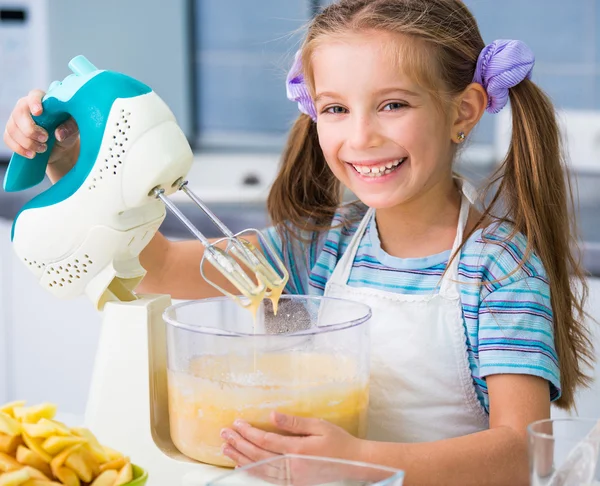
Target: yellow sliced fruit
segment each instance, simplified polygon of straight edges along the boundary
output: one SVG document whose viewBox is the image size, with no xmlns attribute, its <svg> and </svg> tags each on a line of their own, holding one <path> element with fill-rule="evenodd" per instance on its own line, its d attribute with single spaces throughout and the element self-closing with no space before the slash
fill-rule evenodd
<svg viewBox="0 0 600 486">
<path fill-rule="evenodd" d="M 23 431 L 28 435 L 33 438 L 45 438 L 50 436 L 54 434 L 55 432 L 54 428 L 50 426 L 43 424 L 23 423 L 22 426 Z"/>
<path fill-rule="evenodd" d="M 62 422 L 51 419 L 46 419 L 44 418 L 39 420 L 42 424 L 47 422 L 54 426 L 58 432 L 58 434 L 56 435 L 72 436 L 72 434 L 70 428 Z"/>
<path fill-rule="evenodd" d="M 119 486 L 124 485 L 132 481 L 133 477 L 133 473 L 131 463 L 128 462 L 124 467 L 120 470 L 116 480 L 113 486 Z"/>
<path fill-rule="evenodd" d="M 13 410 L 14 417 L 24 423 L 38 423 L 42 418 L 51 419 L 56 415 L 57 407 L 55 404 L 49 403 L 42 403 L 42 404 L 26 407 L 14 407 Z"/>
<path fill-rule="evenodd" d="M 54 456 L 66 448 L 75 444 L 81 444 L 86 442 L 86 438 L 81 437 L 49 436 L 42 444 L 42 448 L 50 455 Z"/>
<path fill-rule="evenodd" d="M 22 429 L 21 428 L 21 424 L 9 414 L 2 412 L 0 412 L 0 432 L 7 435 L 12 436 L 16 436 L 20 434 Z"/>
<path fill-rule="evenodd" d="M 57 482 L 46 480 L 35 479 L 31 479 L 21 484 L 23 485 L 20 486 L 63 486 L 62 484 Z"/>
<path fill-rule="evenodd" d="M 66 458 L 65 464 L 68 468 L 74 471 L 83 482 L 88 483 L 92 480 L 93 476 L 92 468 L 88 465 L 81 453 L 81 451 L 75 451 Z"/>
<path fill-rule="evenodd" d="M 22 423 L 22 430 L 30 436 L 36 438 L 47 438 L 54 435 L 66 436 L 70 436 L 71 434 L 70 430 L 63 424 L 50 420 L 42 418 L 38 423 Z"/>
<path fill-rule="evenodd" d="M 90 451 L 84 446 L 78 450 L 79 453 L 85 462 L 92 472 L 92 476 L 95 477 L 100 474 L 99 464 L 94 457 Z"/>
<path fill-rule="evenodd" d="M 51 463 L 52 457 L 42 449 L 41 444 L 41 439 L 34 439 L 24 432 L 23 431 L 22 436 L 23 440 L 28 448 L 34 452 L 42 459 L 47 463 Z"/>
<path fill-rule="evenodd" d="M 23 466 L 16 460 L 11 456 L 4 453 L 0 453 L 0 472 L 9 472 L 15 470 L 21 469 Z"/>
<path fill-rule="evenodd" d="M 52 471 L 55 476 L 57 476 L 57 472 L 59 468 L 62 468 L 70 454 L 74 452 L 82 446 L 82 444 L 75 444 L 67 448 L 62 451 L 51 460 L 50 465 Z"/>
<path fill-rule="evenodd" d="M 120 457 L 120 458 L 110 461 L 106 463 L 100 464 L 99 468 L 101 472 L 108 470 L 119 470 L 128 462 L 128 458 L 124 457 Z"/>
<path fill-rule="evenodd" d="M 57 471 L 56 477 L 66 486 L 81 486 L 80 480 L 76 473 L 67 467 L 60 467 Z"/>
<path fill-rule="evenodd" d="M 50 480 L 44 473 L 37 469 L 29 466 L 26 466 L 24 469 L 28 471 L 30 478 L 34 479 L 38 479 L 47 481 L 51 481 Z"/>
<path fill-rule="evenodd" d="M 51 477 L 52 473 L 51 469 L 48 463 L 44 461 L 41 457 L 31 450 L 24 446 L 20 446 L 17 448 L 16 457 L 17 461 L 21 464 L 35 468 L 43 472 L 46 476 Z"/>
<path fill-rule="evenodd" d="M 14 454 L 18 446 L 22 443 L 22 438 L 18 435 L 14 436 L 10 436 L 6 434 L 0 433 L 0 452 L 12 455 Z"/>
<path fill-rule="evenodd" d="M 26 401 L 13 401 L 1 406 L 0 407 L 0 412 L 2 412 L 7 414 L 14 418 L 14 414 L 13 412 L 14 408 L 19 407 L 24 407 L 26 403 Z"/>
<path fill-rule="evenodd" d="M 103 472 L 92 482 L 90 486 L 113 486 L 118 476 L 118 472 L 112 469 Z"/>
<path fill-rule="evenodd" d="M 15 471 L 11 472 L 0 475 L 0 486 L 20 486 L 30 479 L 29 471 L 23 469 Z"/>
<path fill-rule="evenodd" d="M 107 446 L 102 446 L 110 461 L 124 457 L 125 456 L 121 453 Z"/>
<path fill-rule="evenodd" d="M 74 427 L 76 428 L 71 428 L 71 432 L 76 435 L 80 437 L 84 438 L 88 441 L 85 448 L 89 449 L 92 454 L 94 458 L 99 464 L 110 461 L 111 459 L 115 459 L 118 457 L 111 458 L 100 443 L 95 436 L 89 429 L 81 427 Z"/>
</svg>

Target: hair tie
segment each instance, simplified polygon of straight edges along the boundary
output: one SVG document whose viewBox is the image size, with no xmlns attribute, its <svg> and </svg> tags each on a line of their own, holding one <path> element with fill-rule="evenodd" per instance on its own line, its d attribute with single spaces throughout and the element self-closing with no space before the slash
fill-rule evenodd
<svg viewBox="0 0 600 486">
<path fill-rule="evenodd" d="M 498 113 L 507 104 L 509 96 L 508 90 L 518 84 L 525 79 L 530 79 L 535 60 L 535 56 L 529 47 L 521 41 L 515 40 L 496 40 L 486 46 L 482 50 L 478 58 L 473 81 L 479 83 L 485 88 L 488 95 L 488 104 L 485 110 L 491 113 Z M 310 116 L 313 121 L 317 121 L 317 113 L 312 99 L 305 83 L 302 67 L 301 56 L 301 50 L 295 54 L 294 62 L 286 78 L 286 86 L 287 98 L 291 101 L 297 102 L 300 111 Z"/>
<path fill-rule="evenodd" d="M 525 79 L 530 79 L 535 60 L 534 54 L 526 44 L 517 40 L 496 40 L 484 47 L 479 55 L 473 80 L 484 87 L 488 95 L 488 104 L 486 110 L 490 113 L 498 113 L 507 104 L 509 97 L 508 89 L 515 86 Z"/>
<path fill-rule="evenodd" d="M 287 98 L 291 101 L 298 102 L 298 107 L 301 112 L 310 116 L 312 120 L 316 122 L 317 118 L 317 113 L 313 101 L 305 83 L 302 67 L 301 54 L 300 50 L 296 52 L 294 62 L 286 78 L 286 86 Z"/>
</svg>

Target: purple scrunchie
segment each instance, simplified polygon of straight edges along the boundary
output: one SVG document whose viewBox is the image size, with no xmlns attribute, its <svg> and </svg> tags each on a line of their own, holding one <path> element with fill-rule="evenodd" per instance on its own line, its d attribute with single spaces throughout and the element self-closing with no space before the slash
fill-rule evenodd
<svg viewBox="0 0 600 486">
<path fill-rule="evenodd" d="M 530 79 L 535 60 L 534 54 L 526 44 L 517 40 L 497 40 L 484 47 L 478 58 L 473 81 L 479 83 L 485 88 L 488 95 L 488 104 L 485 110 L 491 113 L 498 113 L 507 104 L 509 96 L 508 89 L 514 87 L 526 78 Z M 295 56 L 294 63 L 287 76 L 286 81 L 287 98 L 291 101 L 297 102 L 300 111 L 310 116 L 313 121 L 317 121 L 317 113 L 312 99 L 304 81 L 301 59 L 301 51 L 298 51 Z"/>
<path fill-rule="evenodd" d="M 526 78 L 530 79 L 535 60 L 534 54 L 526 44 L 517 40 L 496 40 L 484 47 L 479 56 L 473 81 L 480 84 L 485 88 L 488 95 L 488 104 L 486 110 L 490 113 L 498 113 L 507 104 L 509 97 L 508 89 L 517 85 Z"/>
<path fill-rule="evenodd" d="M 287 76 L 286 81 L 287 98 L 291 101 L 297 102 L 300 111 L 310 116 L 313 121 L 317 121 L 317 113 L 311 96 L 304 81 L 301 58 L 301 51 L 298 51 L 295 56 L 294 62 Z"/>
</svg>

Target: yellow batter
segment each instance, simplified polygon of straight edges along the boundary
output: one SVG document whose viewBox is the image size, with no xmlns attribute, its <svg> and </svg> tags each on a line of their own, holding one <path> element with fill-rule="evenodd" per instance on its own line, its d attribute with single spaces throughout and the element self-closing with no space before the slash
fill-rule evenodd
<svg viewBox="0 0 600 486">
<path fill-rule="evenodd" d="M 234 463 L 220 452 L 223 442 L 219 432 L 225 427 L 230 427 L 236 418 L 240 418 L 261 429 L 275 431 L 268 417 L 273 410 L 300 416 L 321 418 L 338 425 L 357 437 L 365 438 L 366 432 L 366 416 L 368 405 L 368 387 L 366 379 L 358 369 L 354 360 L 330 354 L 307 353 L 287 354 L 268 354 L 255 357 L 251 353 L 247 356 L 205 356 L 192 361 L 189 372 L 168 372 L 170 429 L 173 442 L 182 453 L 196 460 L 215 465 L 233 467 Z"/>
</svg>

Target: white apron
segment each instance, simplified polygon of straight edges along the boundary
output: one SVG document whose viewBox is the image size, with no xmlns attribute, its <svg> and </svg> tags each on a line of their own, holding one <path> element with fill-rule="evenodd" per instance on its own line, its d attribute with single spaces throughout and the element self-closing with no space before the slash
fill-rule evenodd
<svg viewBox="0 0 600 486">
<path fill-rule="evenodd" d="M 455 258 L 442 280 L 439 294 L 423 295 L 409 295 L 367 288 L 349 287 L 347 283 L 360 241 L 374 212 L 371 208 L 362 221 L 348 248 L 336 266 L 325 290 L 325 296 L 342 298 L 365 303 L 372 308 L 371 329 L 371 370 L 368 439 L 392 442 L 426 442 L 461 436 L 487 429 L 489 425 L 488 416 L 477 398 L 469 366 L 458 279 L 459 258 Z M 452 250 L 452 255 L 461 244 L 470 206 L 469 199 L 463 195 L 456 237 Z"/>
</svg>

